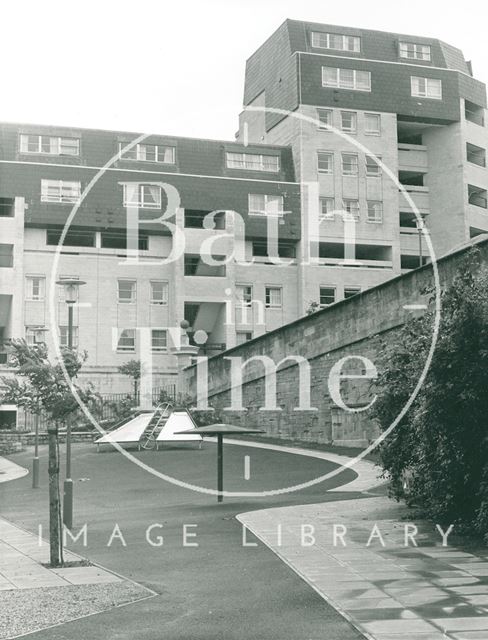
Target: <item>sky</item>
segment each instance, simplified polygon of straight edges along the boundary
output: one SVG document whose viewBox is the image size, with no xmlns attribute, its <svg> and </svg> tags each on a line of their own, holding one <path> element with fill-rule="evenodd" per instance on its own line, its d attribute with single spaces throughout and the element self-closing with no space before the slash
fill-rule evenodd
<svg viewBox="0 0 488 640">
<path fill-rule="evenodd" d="M 473 61 L 475 77 L 488 84 L 488 24 L 484 2 L 472 0 L 464 12 L 460 2 L 416 0 L 401 3 L 390 0 L 332 2 L 313 0 L 140 0 L 136 2 L 105 0 L 42 0 L 9 2 L 4 1 L 0 13 L 2 32 L 0 42 L 1 79 L 0 121 L 60 125 L 231 140 L 238 127 L 238 115 L 242 107 L 245 61 L 262 42 L 287 18 L 390 31 L 439 38 L 462 49 L 466 59 Z"/>
</svg>

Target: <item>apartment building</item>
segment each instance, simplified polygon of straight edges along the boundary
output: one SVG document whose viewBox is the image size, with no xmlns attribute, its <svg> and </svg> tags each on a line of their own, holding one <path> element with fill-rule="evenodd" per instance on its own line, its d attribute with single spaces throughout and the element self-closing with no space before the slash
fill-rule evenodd
<svg viewBox="0 0 488 640">
<path fill-rule="evenodd" d="M 140 134 L 11 124 L 0 127 L 0 262 L 0 324 L 3 340 L 20 336 L 35 342 L 38 327 L 48 329 L 42 339 L 50 346 L 54 337 L 66 345 L 68 337 L 68 310 L 63 287 L 54 283 L 69 277 L 83 281 L 73 308 L 74 343 L 89 353 L 84 373 L 103 390 L 119 390 L 125 379 L 116 375 L 118 365 L 149 351 L 157 385 L 175 373 L 175 359 L 171 351 L 177 344 L 179 323 L 186 318 L 190 323 L 190 337 L 196 336 L 202 354 L 210 356 L 298 317 L 296 250 L 300 237 L 299 185 L 295 182 L 291 149 L 270 145 L 243 145 L 238 143 L 153 136 L 141 138 Z M 279 254 L 291 261 L 285 268 L 270 261 L 267 255 L 267 231 L 270 218 L 276 221 Z M 177 252 L 172 226 L 178 227 L 184 243 Z M 138 229 L 128 232 L 130 215 L 136 218 Z M 212 258 L 211 264 L 203 258 L 205 245 Z M 239 251 L 240 261 L 229 259 Z M 237 247 L 235 237 L 243 238 Z"/>
<path fill-rule="evenodd" d="M 291 146 L 298 181 L 302 183 L 302 237 L 309 237 L 309 222 L 318 207 L 320 264 L 300 266 L 302 314 L 310 300 L 335 301 L 429 260 L 425 235 L 419 234 L 415 209 L 421 215 L 431 237 L 435 253 L 440 255 L 488 229 L 486 152 L 488 137 L 485 121 L 486 96 L 485 85 L 473 78 L 471 65 L 459 49 L 435 39 L 345 27 L 288 20 L 247 60 L 243 110 L 237 139 Z M 347 246 L 346 217 L 354 220 L 355 259 L 363 265 L 343 265 Z"/>
<path fill-rule="evenodd" d="M 151 358 L 157 385 L 175 374 L 179 322 L 188 319 L 190 338 L 208 357 L 298 318 L 314 303 L 324 306 L 349 297 L 429 260 L 426 240 L 414 211 L 418 211 L 438 255 L 488 230 L 486 149 L 488 145 L 485 86 L 475 78 L 461 51 L 435 39 L 287 20 L 247 61 L 243 109 L 235 142 L 121 132 L 15 124 L 0 125 L 0 342 L 15 337 L 38 340 L 38 327 L 46 329 L 43 339 L 51 346 L 54 339 L 67 344 L 68 307 L 60 280 L 71 278 L 82 280 L 74 306 L 74 342 L 89 353 L 84 372 L 103 391 L 128 389 L 130 382 L 115 372 L 128 359 Z M 0 349 L 0 366 L 6 362 L 6 349 Z"/>
</svg>

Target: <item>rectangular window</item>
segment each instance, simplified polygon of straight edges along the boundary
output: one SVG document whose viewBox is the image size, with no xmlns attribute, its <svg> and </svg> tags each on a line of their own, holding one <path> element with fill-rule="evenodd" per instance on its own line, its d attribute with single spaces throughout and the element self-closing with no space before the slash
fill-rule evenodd
<svg viewBox="0 0 488 640">
<path fill-rule="evenodd" d="M 336 291 L 335 287 L 320 287 L 320 307 L 324 307 L 334 303 L 336 300 Z"/>
<path fill-rule="evenodd" d="M 442 100 L 442 81 L 439 79 L 417 77 L 411 76 L 411 95 L 414 97 L 421 97 Z"/>
<path fill-rule="evenodd" d="M 124 159 L 146 162 L 154 162 L 168 164 L 175 164 L 176 158 L 176 148 L 173 146 L 149 144 L 139 144 L 135 145 L 130 149 L 123 152 L 123 149 L 130 143 L 119 143 L 119 153 L 121 158 Z"/>
<path fill-rule="evenodd" d="M 427 61 L 431 61 L 431 47 L 428 45 L 417 44 L 415 43 L 399 42 L 399 52 L 401 58 L 421 60 Z"/>
<path fill-rule="evenodd" d="M 346 153 L 342 153 L 342 175 L 347 176 L 358 176 L 358 158 L 357 154 Z"/>
<path fill-rule="evenodd" d="M 343 199 L 343 218 L 351 220 L 359 220 L 360 217 L 359 202 L 357 199 Z"/>
<path fill-rule="evenodd" d="M 120 334 L 117 346 L 117 352 L 135 352 L 135 329 L 123 329 Z"/>
<path fill-rule="evenodd" d="M 333 155 L 331 152 L 317 151 L 317 164 L 318 172 L 325 174 L 330 174 L 329 175 L 333 173 Z"/>
<path fill-rule="evenodd" d="M 348 287 L 344 287 L 344 298 L 347 299 L 352 297 L 360 293 L 362 289 L 358 286 L 346 286 Z"/>
<path fill-rule="evenodd" d="M 265 304 L 266 308 L 282 308 L 282 287 L 265 287 Z"/>
<path fill-rule="evenodd" d="M 153 352 L 162 352 L 167 350 L 167 331 L 159 329 L 152 329 L 151 334 L 151 348 Z"/>
<path fill-rule="evenodd" d="M 248 200 L 249 206 L 249 215 L 268 215 L 283 216 L 283 196 L 279 195 L 249 194 Z"/>
<path fill-rule="evenodd" d="M 475 164 L 482 167 L 486 167 L 486 150 L 483 148 L 470 143 L 466 143 L 466 150 L 467 158 L 468 162 Z"/>
<path fill-rule="evenodd" d="M 382 202 L 378 201 L 367 201 L 367 221 L 371 223 L 381 223 L 383 220 L 383 209 Z"/>
<path fill-rule="evenodd" d="M 111 232 L 101 231 L 101 248 L 118 249 L 126 250 L 127 248 L 129 231 L 109 231 Z M 138 250 L 148 250 L 148 236 L 143 234 L 139 234 L 138 241 Z"/>
<path fill-rule="evenodd" d="M 161 209 L 161 188 L 159 185 L 141 184 L 134 183 L 124 185 L 123 200 L 124 207 L 133 207 L 153 209 Z"/>
<path fill-rule="evenodd" d="M 326 109 L 317 109 L 317 115 L 319 123 L 318 128 L 322 130 L 328 130 L 332 125 L 332 110 Z"/>
<path fill-rule="evenodd" d="M 20 152 L 28 154 L 39 154 L 58 155 L 79 156 L 79 139 L 67 137 L 49 136 L 26 134 L 20 134 Z"/>
<path fill-rule="evenodd" d="M 118 303 L 136 303 L 136 281 L 132 280 L 118 280 Z"/>
<path fill-rule="evenodd" d="M 62 246 L 81 247 L 95 247 L 95 232 L 91 231 L 85 231 L 73 229 L 69 229 L 66 234 Z M 46 244 L 52 246 L 57 246 L 61 240 L 62 230 L 48 229 L 46 232 Z"/>
<path fill-rule="evenodd" d="M 223 263 L 220 265 L 208 264 L 203 260 L 201 255 L 197 254 L 185 254 L 184 259 L 184 276 L 191 276 L 218 277 L 225 277 L 226 271 L 225 256 L 212 255 L 212 260 Z"/>
<path fill-rule="evenodd" d="M 9 268 L 13 267 L 13 244 L 0 244 L 0 268 Z"/>
<path fill-rule="evenodd" d="M 380 166 L 373 157 L 366 155 L 366 175 L 370 177 L 377 177 L 381 176 L 381 168 Z M 382 159 L 378 157 L 379 160 Z"/>
<path fill-rule="evenodd" d="M 81 183 L 78 181 L 73 181 L 53 180 L 41 179 L 41 202 L 60 203 L 76 203 L 79 201 L 81 194 Z"/>
<path fill-rule="evenodd" d="M 236 297 L 239 302 L 239 306 L 244 307 L 252 307 L 252 285 L 242 285 L 238 284 L 236 287 Z"/>
<path fill-rule="evenodd" d="M 379 114 L 365 113 L 364 117 L 365 135 L 381 135 L 381 115 Z"/>
<path fill-rule="evenodd" d="M 60 346 L 68 348 L 68 326 L 59 326 L 59 338 Z M 74 326 L 73 327 L 72 340 L 72 344 L 73 348 L 77 348 L 79 343 L 78 336 L 79 332 L 78 331 L 78 327 Z"/>
<path fill-rule="evenodd" d="M 317 32 L 312 32 L 312 47 L 317 48 L 337 50 L 338 51 L 360 52 L 360 37 L 341 34 L 336 34 Z"/>
<path fill-rule="evenodd" d="M 242 331 L 236 331 L 236 345 L 240 345 L 245 343 L 253 338 L 253 336 L 252 332 Z"/>
<path fill-rule="evenodd" d="M 226 152 L 226 166 L 232 169 L 251 170 L 269 172 L 278 172 L 280 167 L 279 156 L 245 153 Z"/>
<path fill-rule="evenodd" d="M 45 286 L 46 280 L 44 276 L 26 276 L 26 299 L 32 301 L 40 301 L 44 300 L 45 296 Z"/>
<path fill-rule="evenodd" d="M 322 86 L 361 91 L 371 91 L 371 73 L 368 71 L 356 70 L 345 68 L 327 67 L 323 66 L 322 69 Z"/>
<path fill-rule="evenodd" d="M 160 305 L 164 305 L 168 304 L 168 298 L 169 286 L 168 282 L 164 281 L 150 281 L 151 293 L 151 298 L 150 300 L 151 304 Z"/>
<path fill-rule="evenodd" d="M 334 219 L 335 202 L 334 198 L 328 197 L 319 197 L 319 219 Z"/>
<path fill-rule="evenodd" d="M 29 346 L 33 346 L 38 343 L 37 342 L 36 338 L 37 328 L 35 327 L 25 327 L 25 340 Z M 63 345 L 61 346 L 65 346 L 67 345 Z"/>
<path fill-rule="evenodd" d="M 341 127 L 342 131 L 349 133 L 355 134 L 357 131 L 357 113 L 349 111 L 341 111 Z"/>
<path fill-rule="evenodd" d="M 0 217 L 14 217 L 15 209 L 15 198 L 10 198 L 0 197 Z"/>
</svg>

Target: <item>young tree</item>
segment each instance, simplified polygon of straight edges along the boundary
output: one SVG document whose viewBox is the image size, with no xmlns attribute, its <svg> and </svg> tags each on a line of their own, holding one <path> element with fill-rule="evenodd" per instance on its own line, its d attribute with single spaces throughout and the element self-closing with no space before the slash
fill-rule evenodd
<svg viewBox="0 0 488 640">
<path fill-rule="evenodd" d="M 82 389 L 73 382 L 87 356 L 85 352 L 81 355 L 72 350 L 62 349 L 62 362 L 51 363 L 46 345 L 42 343 L 30 346 L 23 340 L 12 340 L 10 346 L 10 367 L 16 377 L 2 377 L 3 394 L 2 401 L 31 409 L 40 407 L 50 420 L 48 429 L 49 441 L 49 467 L 50 535 L 50 566 L 59 566 L 63 564 L 61 526 L 61 510 L 59 490 L 59 454 L 58 431 L 59 425 L 69 419 L 78 408 L 77 401 L 72 392 L 73 387 L 84 402 L 90 402 L 94 396 L 90 388 Z M 68 375 L 68 380 L 63 370 L 62 363 Z"/>
<path fill-rule="evenodd" d="M 134 397 L 134 401 L 137 402 L 138 400 L 139 386 L 139 381 L 141 377 L 141 361 L 139 360 L 132 359 L 123 364 L 118 367 L 119 372 L 129 377 L 133 380 Z"/>
</svg>

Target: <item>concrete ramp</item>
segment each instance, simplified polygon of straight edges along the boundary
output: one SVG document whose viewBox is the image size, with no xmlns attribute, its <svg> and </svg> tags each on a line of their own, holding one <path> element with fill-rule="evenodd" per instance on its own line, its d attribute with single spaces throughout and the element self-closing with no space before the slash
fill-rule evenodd
<svg viewBox="0 0 488 640">
<path fill-rule="evenodd" d="M 115 442 L 119 444 L 137 444 L 141 438 L 152 417 L 153 413 L 143 413 L 133 418 L 123 425 L 113 431 L 108 433 L 94 442 L 98 446 L 104 444 L 110 444 Z"/>
</svg>

